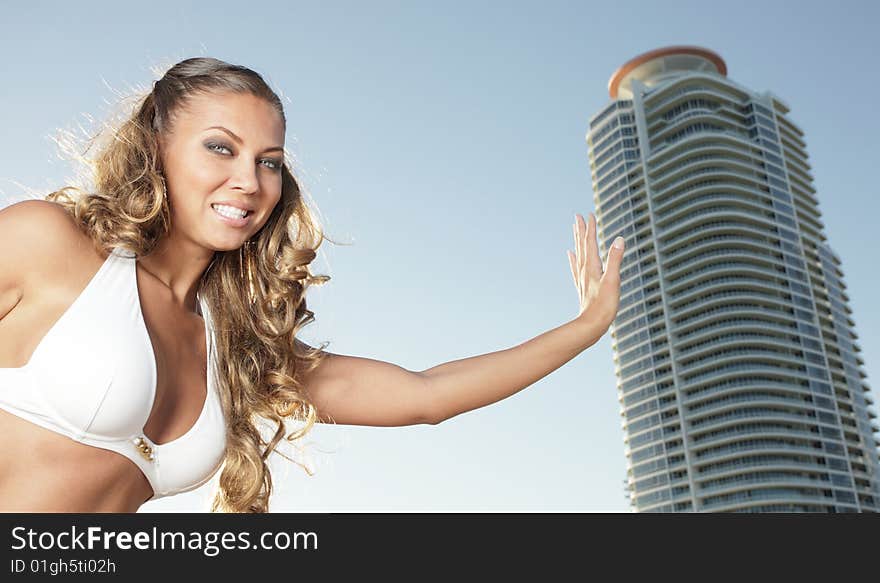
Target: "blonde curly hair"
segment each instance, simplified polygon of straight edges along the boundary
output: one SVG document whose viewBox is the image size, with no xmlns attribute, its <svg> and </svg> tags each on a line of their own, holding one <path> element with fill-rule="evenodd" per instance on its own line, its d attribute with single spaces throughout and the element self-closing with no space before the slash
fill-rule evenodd
<svg viewBox="0 0 880 583">
<path fill-rule="evenodd" d="M 199 283 L 198 297 L 208 305 L 214 327 L 216 352 L 215 373 L 227 423 L 227 445 L 218 487 L 211 504 L 211 511 L 267 513 L 273 484 L 267 460 L 273 451 L 294 462 L 276 448 L 283 438 L 292 443 L 305 435 L 315 424 L 318 415 L 303 386 L 302 377 L 316 368 L 325 355 L 326 343 L 315 349 L 295 339 L 298 330 L 314 321 L 314 313 L 306 308 L 305 292 L 309 285 L 326 283 L 331 277 L 311 274 L 308 268 L 324 238 L 329 241 L 307 205 L 285 151 L 280 199 L 264 226 L 243 247 L 233 251 L 217 251 Z M 159 135 L 172 127 L 175 113 L 196 94 L 247 93 L 266 99 L 287 123 L 280 98 L 256 71 L 212 58 L 188 58 L 170 67 L 145 95 L 135 91 L 132 111 L 91 138 L 83 154 L 73 154 L 76 159 L 89 167 L 93 190 L 68 185 L 43 197 L 63 206 L 105 255 L 118 245 L 141 257 L 149 254 L 170 228 L 170 217 L 159 150 Z M 258 430 L 260 419 L 274 425 L 274 434 L 267 442 Z M 62 132 L 62 147 L 73 153 L 73 134 Z M 301 428 L 287 435 L 287 420 L 302 422 Z M 89 159 L 85 154 L 97 143 L 98 153 Z M 308 466 L 296 462 L 311 475 Z"/>
</svg>

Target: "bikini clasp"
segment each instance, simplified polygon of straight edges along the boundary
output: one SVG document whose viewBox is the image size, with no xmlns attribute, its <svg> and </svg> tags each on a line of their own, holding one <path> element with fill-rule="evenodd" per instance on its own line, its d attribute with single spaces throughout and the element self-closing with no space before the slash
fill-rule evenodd
<svg viewBox="0 0 880 583">
<path fill-rule="evenodd" d="M 137 448 L 140 453 L 146 460 L 150 461 L 154 461 L 154 454 L 152 449 L 150 445 L 146 443 L 143 437 L 138 437 L 134 439 L 134 444 Z"/>
</svg>

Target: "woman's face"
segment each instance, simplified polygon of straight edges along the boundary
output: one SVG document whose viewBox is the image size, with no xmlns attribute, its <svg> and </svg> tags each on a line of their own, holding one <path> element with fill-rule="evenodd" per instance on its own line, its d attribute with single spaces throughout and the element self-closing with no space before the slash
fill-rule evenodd
<svg viewBox="0 0 880 583">
<path fill-rule="evenodd" d="M 195 96 L 174 115 L 171 133 L 160 135 L 160 149 L 170 207 L 172 230 L 175 235 L 187 238 L 199 245 L 218 251 L 237 250 L 264 225 L 281 196 L 284 132 L 284 124 L 278 112 L 264 99 L 248 94 L 222 93 Z M 230 206 L 248 209 L 247 215 L 242 220 Z M 228 207 L 215 209 L 220 202 Z"/>
</svg>

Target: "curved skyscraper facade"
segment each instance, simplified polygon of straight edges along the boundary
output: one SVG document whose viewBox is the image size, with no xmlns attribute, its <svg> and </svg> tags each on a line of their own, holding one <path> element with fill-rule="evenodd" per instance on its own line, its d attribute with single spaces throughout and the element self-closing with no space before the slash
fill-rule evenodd
<svg viewBox="0 0 880 583">
<path fill-rule="evenodd" d="M 667 47 L 636 57 L 616 71 L 608 84 L 612 101 L 591 119 L 587 137 L 602 254 L 618 234 L 626 238 L 619 311 L 611 329 L 628 469 L 628 489 L 633 510 L 655 512 L 875 512 L 880 510 L 880 468 L 875 433 L 880 431 L 863 368 L 840 260 L 829 245 L 821 219 L 803 132 L 790 118 L 787 103 L 769 92 L 757 93 L 729 79 L 723 58 L 700 47 Z"/>
</svg>

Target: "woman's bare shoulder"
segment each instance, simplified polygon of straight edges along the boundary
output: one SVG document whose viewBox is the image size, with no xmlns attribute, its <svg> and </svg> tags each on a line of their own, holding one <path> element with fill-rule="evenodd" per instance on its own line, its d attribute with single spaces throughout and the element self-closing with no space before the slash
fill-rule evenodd
<svg viewBox="0 0 880 583">
<path fill-rule="evenodd" d="M 35 199 L 18 202 L 0 210 L 0 291 L 16 287 L 21 288 L 43 278 L 45 274 L 61 267 L 68 269 L 72 261 L 77 264 L 96 253 L 88 235 L 76 225 L 75 219 L 60 204 L 46 200 Z"/>
<path fill-rule="evenodd" d="M 50 240 L 54 237 L 54 233 L 36 233 L 33 229 L 44 228 L 51 228 L 62 231 L 57 235 L 64 236 L 72 230 L 82 232 L 77 228 L 72 216 L 61 204 L 47 200 L 39 199 L 19 201 L 0 210 L 0 223 L 8 237 L 14 232 L 21 239 L 30 242 L 34 240 Z"/>
</svg>

